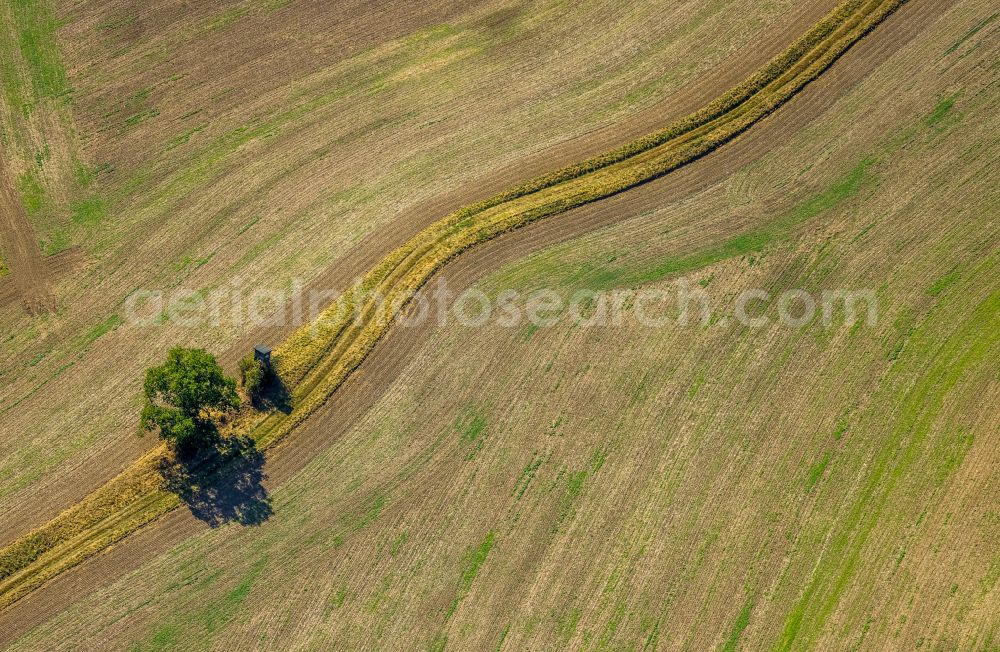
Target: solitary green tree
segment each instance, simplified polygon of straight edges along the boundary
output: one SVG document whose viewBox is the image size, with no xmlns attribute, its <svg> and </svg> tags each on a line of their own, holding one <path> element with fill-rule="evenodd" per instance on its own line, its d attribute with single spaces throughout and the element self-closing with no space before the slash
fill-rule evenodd
<svg viewBox="0 0 1000 652">
<path fill-rule="evenodd" d="M 239 406 L 235 380 L 226 376 L 215 358 L 204 350 L 175 347 L 169 351 L 165 363 L 147 370 L 144 386 L 146 402 L 140 418 L 144 430 L 151 431 L 158 430 L 159 436 L 181 454 L 192 455 L 208 445 L 214 445 L 217 433 L 208 412 L 212 410 L 227 411 Z"/>
</svg>

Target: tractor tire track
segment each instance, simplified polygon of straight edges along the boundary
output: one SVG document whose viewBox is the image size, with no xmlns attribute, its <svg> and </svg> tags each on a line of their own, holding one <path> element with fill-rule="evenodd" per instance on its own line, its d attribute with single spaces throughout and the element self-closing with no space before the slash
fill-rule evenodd
<svg viewBox="0 0 1000 652">
<path fill-rule="evenodd" d="M 47 265 L 42 255 L 18 192 L 14 186 L 10 170 L 4 152 L 0 151 L 0 248 L 10 269 L 10 279 L 5 279 L 7 287 L 0 286 L 0 308 L 17 295 L 26 311 L 33 315 L 44 313 L 54 308 L 54 300 L 49 287 Z"/>
</svg>

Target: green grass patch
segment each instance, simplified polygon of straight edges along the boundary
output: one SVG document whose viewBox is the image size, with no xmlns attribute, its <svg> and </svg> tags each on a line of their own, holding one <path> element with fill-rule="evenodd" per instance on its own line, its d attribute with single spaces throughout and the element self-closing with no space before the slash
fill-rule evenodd
<svg viewBox="0 0 1000 652">
<path fill-rule="evenodd" d="M 238 7 L 226 11 L 208 20 L 205 25 L 205 30 L 218 30 L 226 27 L 242 19 L 250 13 L 250 9 L 245 7 Z"/>
<path fill-rule="evenodd" d="M 49 256 L 57 254 L 68 249 L 71 245 L 71 239 L 69 234 L 63 229 L 58 227 L 48 230 L 45 235 L 39 238 L 39 246 L 45 256 Z"/>
<path fill-rule="evenodd" d="M 480 544 L 467 550 L 460 560 L 460 570 L 456 593 L 444 617 L 445 625 L 454 614 L 462 600 L 466 597 L 495 543 L 496 533 L 491 530 Z M 444 651 L 447 644 L 447 636 L 440 630 L 431 640 L 428 645 L 428 650 Z"/>
<path fill-rule="evenodd" d="M 21 196 L 23 207 L 30 218 L 41 214 L 46 210 L 48 203 L 46 192 L 37 174 L 32 170 L 28 170 L 19 177 L 18 182 L 18 190 Z"/>
<path fill-rule="evenodd" d="M 455 431 L 459 434 L 462 441 L 466 443 L 473 443 L 483 436 L 486 430 L 488 423 L 486 417 L 480 408 L 476 407 L 471 407 L 464 410 L 456 419 L 454 426 Z"/>
<path fill-rule="evenodd" d="M 485 415 L 479 407 L 470 407 L 463 410 L 456 419 L 453 430 L 459 434 L 461 443 L 468 449 L 465 460 L 471 461 L 485 444 L 488 423 Z"/>
<path fill-rule="evenodd" d="M 579 608 L 571 608 L 558 618 L 555 627 L 555 633 L 557 638 L 564 644 L 568 643 L 575 633 L 583 611 Z"/>
<path fill-rule="evenodd" d="M 598 449 L 593 454 L 587 467 L 581 470 L 567 474 L 565 478 L 565 490 L 560 499 L 560 512 L 556 522 L 560 524 L 574 513 L 576 505 L 584 490 L 587 479 L 597 472 L 603 465 L 606 458 L 604 451 Z"/>
<path fill-rule="evenodd" d="M 535 334 L 539 331 L 541 327 L 539 323 L 531 322 L 526 326 L 522 335 L 521 336 L 521 341 L 526 342 L 532 339 Z"/>
<path fill-rule="evenodd" d="M 138 91 L 126 100 L 126 106 L 135 106 L 144 103 L 149 99 L 152 89 L 147 87 Z"/>
<path fill-rule="evenodd" d="M 736 652 L 740 639 L 744 631 L 749 623 L 753 608 L 753 603 L 752 599 L 748 599 L 738 615 L 730 631 L 729 635 L 721 648 L 721 652 Z"/>
<path fill-rule="evenodd" d="M 132 115 L 124 120 L 123 124 L 128 128 L 136 126 L 146 121 L 159 115 L 158 109 L 154 108 L 150 108 Z"/>
<path fill-rule="evenodd" d="M 923 119 L 923 125 L 929 128 L 946 126 L 954 120 L 956 116 L 952 113 L 955 103 L 958 98 L 959 94 L 958 93 L 942 98 L 928 115 Z"/>
<path fill-rule="evenodd" d="M 123 184 L 116 194 L 116 198 L 124 199 L 130 197 L 134 192 L 148 181 L 151 177 L 151 173 L 145 169 L 139 171 Z"/>
<path fill-rule="evenodd" d="M 699 371 L 686 390 L 686 394 L 688 398 L 694 398 L 699 392 L 704 385 L 707 379 L 705 371 Z"/>
<path fill-rule="evenodd" d="M 834 440 L 839 441 L 849 429 L 850 425 L 849 414 L 846 413 L 838 419 L 832 434 Z"/>
<path fill-rule="evenodd" d="M 460 30 L 453 26 L 448 24 L 439 24 L 420 29 L 403 38 L 403 44 L 410 46 L 418 46 L 423 48 L 431 44 L 459 34 Z"/>
<path fill-rule="evenodd" d="M 809 468 L 804 483 L 805 489 L 807 492 L 811 491 L 823 476 L 831 460 L 832 456 L 830 452 L 826 452 L 818 461 Z"/>
<path fill-rule="evenodd" d="M 132 25 L 138 21 L 138 16 L 134 15 L 127 15 L 121 17 L 109 19 L 97 24 L 97 29 L 104 30 L 113 30 L 118 29 Z"/>
<path fill-rule="evenodd" d="M 407 531 L 402 531 L 393 542 L 390 546 L 389 551 L 389 556 L 395 557 L 406 543 L 409 539 L 409 535 Z"/>
<path fill-rule="evenodd" d="M 371 504 L 365 512 L 356 517 L 351 525 L 351 530 L 355 532 L 359 531 L 364 528 L 373 523 L 378 519 L 385 507 L 387 500 L 384 495 L 376 495 L 373 499 Z"/>
<path fill-rule="evenodd" d="M 575 502 L 582 493 L 585 482 L 589 474 L 587 470 L 583 470 L 571 473 L 566 478 L 566 484 L 564 500 L 566 504 L 571 504 Z"/>
<path fill-rule="evenodd" d="M 22 84 L 18 63 L 20 56 L 18 51 L 14 48 L 15 42 L 4 33 L 4 38 L 0 39 L 0 82 L 6 103 L 10 106 L 14 113 L 27 117 L 30 113 L 34 105 L 33 95 Z M 0 25 L 0 29 L 7 30 L 7 25 Z"/>
<path fill-rule="evenodd" d="M 60 60 L 56 40 L 56 32 L 60 26 L 46 0 L 17 0 L 10 5 L 19 33 L 19 48 L 27 68 L 36 97 L 58 97 L 69 91 L 66 72 Z"/>
<path fill-rule="evenodd" d="M 522 470 L 516 482 L 512 493 L 517 501 L 521 499 L 531 483 L 538 470 L 545 460 L 544 456 L 539 455 L 536 453 L 530 461 L 525 466 Z"/>
<path fill-rule="evenodd" d="M 88 347 L 102 336 L 124 324 L 124 320 L 117 314 L 112 314 L 109 318 L 99 324 L 86 333 L 83 338 L 82 345 L 84 348 Z"/>
<path fill-rule="evenodd" d="M 960 279 L 960 275 L 957 270 L 953 269 L 936 281 L 928 288 L 928 292 L 931 296 L 936 297 L 938 296 L 957 281 Z"/>
<path fill-rule="evenodd" d="M 496 535 L 495 531 L 490 531 L 480 545 L 467 552 L 462 558 L 458 592 L 448 612 L 449 617 L 453 614 L 461 600 L 467 595 L 487 558 L 494 546 Z"/>
<path fill-rule="evenodd" d="M 274 233 L 266 238 L 262 241 L 248 248 L 244 254 L 232 265 L 231 272 L 236 272 L 248 265 L 264 252 L 267 251 L 280 242 L 295 225 L 296 220 L 289 220 Z M 238 233 L 242 234 L 248 228 L 259 221 L 259 217 Z"/>
<path fill-rule="evenodd" d="M 107 119 L 122 113 L 131 113 L 138 110 L 150 97 L 152 93 L 152 88 L 146 87 L 136 92 L 130 96 L 114 103 L 110 109 L 104 113 L 102 117 Z"/>
<path fill-rule="evenodd" d="M 70 203 L 71 215 L 73 222 L 80 225 L 91 226 L 98 224 L 106 217 L 107 211 L 105 202 L 100 196 L 96 195 Z"/>
<path fill-rule="evenodd" d="M 173 271 L 179 273 L 184 272 L 188 275 L 199 269 L 214 258 L 215 252 L 212 252 L 196 260 L 189 255 L 185 255 L 170 267 Z"/>
<path fill-rule="evenodd" d="M 974 435 L 970 432 L 959 431 L 955 436 L 946 439 L 935 453 L 940 460 L 937 472 L 939 482 L 943 482 L 954 474 L 962 464 L 975 439 Z"/>
<path fill-rule="evenodd" d="M 204 130 L 208 125 L 208 123 L 203 123 L 175 137 L 168 141 L 165 147 L 165 151 L 169 151 L 185 144 L 189 141 L 192 136 Z"/>
<path fill-rule="evenodd" d="M 84 188 L 88 188 L 92 183 L 96 175 L 96 171 L 92 170 L 82 163 L 76 162 L 73 170 L 74 179 L 79 187 Z"/>
<path fill-rule="evenodd" d="M 132 648 L 132 652 L 143 652 L 147 651 L 154 652 L 176 649 L 182 629 L 179 625 L 166 625 L 159 628 L 151 635 L 148 646 L 137 645 Z"/>
<path fill-rule="evenodd" d="M 266 558 L 260 558 L 237 585 L 227 593 L 221 601 L 205 612 L 205 621 L 206 627 L 211 633 L 216 627 L 220 616 L 231 613 L 245 601 L 267 563 Z"/>
<path fill-rule="evenodd" d="M 51 147 L 46 142 L 41 149 L 35 153 L 35 160 L 36 166 L 40 168 L 44 167 L 45 163 L 51 159 Z"/>
</svg>

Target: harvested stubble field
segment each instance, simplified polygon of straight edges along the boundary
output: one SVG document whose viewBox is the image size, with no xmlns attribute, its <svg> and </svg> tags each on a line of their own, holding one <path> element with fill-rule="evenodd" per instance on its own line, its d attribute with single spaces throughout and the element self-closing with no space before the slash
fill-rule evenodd
<svg viewBox="0 0 1000 652">
<path fill-rule="evenodd" d="M 340 299 L 313 324 L 302 328 L 275 351 L 275 369 L 291 396 L 293 409 L 288 415 L 278 411 L 258 415 L 251 410 L 229 427 L 230 434 L 250 435 L 262 449 L 270 447 L 311 415 L 364 359 L 391 324 L 375 317 L 379 300 L 397 308 L 443 264 L 469 247 L 540 219 L 621 192 L 668 173 L 726 143 L 789 100 L 899 6 L 896 1 L 866 3 L 851 0 L 840 5 L 758 71 L 699 110 L 657 132 L 606 154 L 544 176 L 456 212 L 431 224 L 388 255 L 359 281 L 359 288 L 374 295 Z M 94 554 L 179 504 L 176 495 L 157 487 L 161 480 L 157 468 L 165 453 L 161 447 L 50 522 L 0 549 L 0 608 L 8 606 L 48 580 Z"/>
<path fill-rule="evenodd" d="M 933 3 L 914 0 L 782 109 L 735 142 L 658 181 L 509 234 L 461 256 L 441 273 L 456 287 L 598 289 L 664 283 L 684 273 L 724 303 L 741 289 L 877 287 L 881 312 L 873 328 L 754 329 L 717 324 L 703 329 L 587 328 L 505 329 L 426 328 L 391 331 L 348 383 L 275 453 L 270 464 L 275 515 L 258 528 L 225 527 L 209 532 L 180 511 L 43 588 L 0 616 L 15 624 L 32 612 L 62 612 L 13 645 L 16 650 L 96 645 L 113 649 L 395 648 L 792 649 L 995 649 L 999 614 L 997 433 L 1000 428 L 1000 346 L 995 116 L 997 52 L 988 7 L 978 2 Z"/>
<path fill-rule="evenodd" d="M 458 211 L 428 226 L 389 254 L 359 281 L 359 287 L 379 294 L 390 306 L 399 305 L 448 260 L 471 246 L 531 222 L 628 189 L 669 172 L 727 142 L 792 97 L 899 6 L 899 2 L 865 3 L 851 0 L 839 6 L 753 75 L 694 113 L 653 134 L 601 156 L 542 177 Z M 0 550 L 0 608 L 8 606 L 45 582 L 178 505 L 177 497 L 160 488 L 157 467 L 164 454 L 159 448 L 57 518 Z M 357 305 L 360 320 L 354 323 L 337 304 L 327 311 L 341 317 L 320 315 L 319 326 L 304 327 L 277 350 L 275 368 L 291 395 L 294 409 L 286 415 L 276 411 L 268 415 L 248 413 L 230 428 L 233 433 L 250 435 L 262 449 L 271 446 L 312 414 L 359 364 L 388 329 L 389 322 L 373 319 L 376 299 L 362 298 Z"/>
</svg>

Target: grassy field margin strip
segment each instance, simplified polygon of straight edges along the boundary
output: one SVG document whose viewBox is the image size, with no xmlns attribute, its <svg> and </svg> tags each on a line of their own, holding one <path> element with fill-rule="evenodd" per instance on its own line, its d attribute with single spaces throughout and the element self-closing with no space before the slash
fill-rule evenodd
<svg viewBox="0 0 1000 652">
<path fill-rule="evenodd" d="M 716 149 L 774 111 L 823 71 L 906 0 L 846 0 L 756 73 L 698 111 L 658 131 L 608 153 L 555 172 L 449 214 L 428 226 L 388 255 L 358 282 L 359 292 L 347 293 L 313 322 L 290 336 L 274 353 L 275 368 L 292 395 L 294 408 L 289 414 L 246 412 L 225 429 L 230 433 L 252 436 L 261 450 L 272 446 L 321 406 L 373 349 L 407 301 L 449 260 L 477 244 L 541 219 L 624 191 L 661 176 Z M 163 488 L 158 469 L 166 450 L 162 446 L 144 456 L 124 472 L 51 521 L 0 549 L 0 610 L 8 606 L 53 577 L 97 553 L 181 504 L 179 498 Z M 390 309 L 379 311 L 379 296 Z"/>
</svg>

